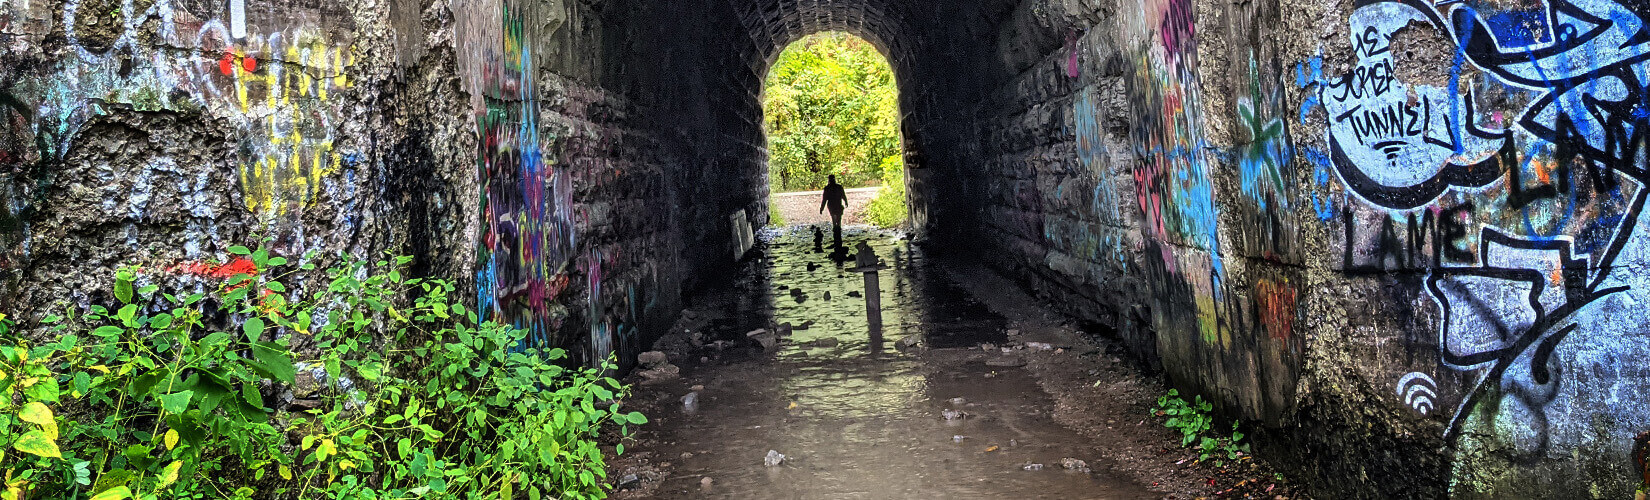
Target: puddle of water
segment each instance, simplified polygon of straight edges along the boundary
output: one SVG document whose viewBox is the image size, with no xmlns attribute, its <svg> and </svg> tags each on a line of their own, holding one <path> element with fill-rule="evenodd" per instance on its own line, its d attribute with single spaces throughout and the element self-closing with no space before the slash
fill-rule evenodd
<svg viewBox="0 0 1650 500">
<path fill-rule="evenodd" d="M 648 389 L 686 393 L 689 383 L 704 384 L 695 409 L 678 405 L 654 409 L 657 458 L 678 464 L 659 492 L 662 498 L 1156 498 L 1150 492 L 1109 473 L 1092 459 L 1099 455 L 1083 438 L 1051 421 L 1052 401 L 1022 369 L 985 367 L 980 349 L 948 349 L 1002 341 L 1005 321 L 947 280 L 943 269 L 893 234 L 879 231 L 852 231 L 849 244 L 867 240 L 892 268 L 878 273 L 884 300 L 884 334 L 867 331 L 864 298 L 847 296 L 850 291 L 863 291 L 863 277 L 813 251 L 808 233 L 770 234 L 767 259 L 749 266 L 731 291 L 711 299 L 716 317 L 708 331 L 729 339 L 769 323 L 808 324 L 775 354 L 727 364 L 685 367 L 688 379 Z M 922 353 L 896 348 L 898 339 L 917 334 L 933 349 Z M 1061 458 L 1089 459 L 1093 473 L 1063 470 Z M 788 456 L 782 465 L 767 468 L 762 460 L 770 449 Z M 835 347 L 807 347 L 826 337 L 837 339 Z M 951 421 L 941 416 L 949 410 L 963 413 Z M 1043 464 L 1041 470 L 1023 470 L 1027 463 Z M 705 476 L 715 481 L 707 490 L 700 485 Z"/>
</svg>

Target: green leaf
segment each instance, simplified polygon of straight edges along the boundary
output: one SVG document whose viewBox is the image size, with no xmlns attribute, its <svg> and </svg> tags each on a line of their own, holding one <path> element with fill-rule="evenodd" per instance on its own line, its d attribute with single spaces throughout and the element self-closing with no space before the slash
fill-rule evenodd
<svg viewBox="0 0 1650 500">
<path fill-rule="evenodd" d="M 259 342 L 252 345 L 253 359 L 246 361 L 260 376 L 283 383 L 290 384 L 295 381 L 296 368 L 290 355 L 285 347 L 275 342 Z M 330 370 L 331 373 L 340 373 L 336 370 Z"/>
<path fill-rule="evenodd" d="M 129 470 L 123 469 L 114 469 L 100 474 L 92 489 L 93 495 L 118 487 L 123 487 L 135 477 L 135 473 Z"/>
<path fill-rule="evenodd" d="M 127 486 L 121 485 L 104 491 L 92 496 L 90 500 L 120 500 L 134 498 L 131 491 Z"/>
<path fill-rule="evenodd" d="M 160 313 L 150 319 L 149 322 L 151 328 L 162 330 L 169 328 L 175 318 L 171 314 L 165 313 Z"/>
<path fill-rule="evenodd" d="M 133 284 L 128 273 L 122 272 L 116 281 L 114 288 L 114 294 L 119 301 L 124 304 L 131 304 L 134 295 Z"/>
<path fill-rule="evenodd" d="M 120 309 L 117 313 L 117 316 L 126 327 L 133 327 L 137 326 L 134 321 L 138 308 L 138 306 L 134 304 L 127 304 Z"/>
<path fill-rule="evenodd" d="M 227 251 L 232 254 L 237 255 L 248 255 L 252 252 L 248 248 L 244 246 L 237 245 L 229 247 Z"/>
<path fill-rule="evenodd" d="M 176 414 L 186 412 L 190 402 L 195 392 L 187 390 L 174 393 L 162 395 L 157 397 L 163 410 Z"/>
<path fill-rule="evenodd" d="M 62 458 L 59 449 L 55 441 L 47 436 L 46 432 L 39 430 L 34 430 L 22 435 L 12 446 L 19 451 L 47 458 Z"/>
<path fill-rule="evenodd" d="M 625 418 L 629 423 L 638 425 L 647 423 L 648 419 L 641 412 L 630 412 Z"/>
<path fill-rule="evenodd" d="M 248 342 L 257 342 L 261 336 L 265 328 L 265 323 L 261 318 L 255 317 L 247 319 L 243 325 L 243 332 L 246 334 Z"/>
</svg>

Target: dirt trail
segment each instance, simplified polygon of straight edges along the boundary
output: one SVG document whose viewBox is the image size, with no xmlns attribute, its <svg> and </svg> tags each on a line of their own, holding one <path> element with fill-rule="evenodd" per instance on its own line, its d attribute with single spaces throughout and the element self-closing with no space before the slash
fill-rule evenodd
<svg viewBox="0 0 1650 500">
<path fill-rule="evenodd" d="M 884 300 L 882 332 L 867 329 L 860 275 L 813 248 L 808 232 L 764 234 L 766 256 L 746 266 L 732 287 L 700 299 L 659 346 L 673 365 L 631 376 L 640 385 L 629 404 L 653 420 L 611 467 L 619 498 L 1080 498 L 1121 499 L 1201 496 L 1216 490 L 1166 451 L 1171 438 L 1142 405 L 1162 389 L 1082 338 L 1005 280 L 977 266 L 930 260 L 894 233 L 863 229 L 848 231 L 850 245 L 867 241 L 890 267 L 879 274 Z M 767 350 L 745 333 L 770 327 L 778 344 Z M 1078 389 L 1098 378 L 1108 393 L 1097 398 Z M 770 449 L 786 457 L 776 466 L 763 463 Z M 1038 351 L 1038 342 L 1060 350 Z"/>
</svg>

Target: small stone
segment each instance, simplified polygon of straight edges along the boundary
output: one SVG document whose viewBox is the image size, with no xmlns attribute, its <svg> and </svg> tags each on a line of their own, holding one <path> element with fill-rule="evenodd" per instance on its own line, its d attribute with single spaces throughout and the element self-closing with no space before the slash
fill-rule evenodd
<svg viewBox="0 0 1650 500">
<path fill-rule="evenodd" d="M 792 335 L 794 329 L 791 323 L 785 322 L 777 326 L 775 330 L 778 335 L 782 337 L 787 337 Z"/>
<path fill-rule="evenodd" d="M 907 348 L 915 346 L 920 343 L 921 340 L 920 335 L 911 335 L 900 339 L 897 343 L 898 348 Z"/>
<path fill-rule="evenodd" d="M 649 351 L 638 354 L 638 363 L 643 366 L 649 368 L 653 368 L 668 363 L 668 357 L 664 352 L 656 351 Z"/>
<path fill-rule="evenodd" d="M 830 292 L 828 291 L 827 291 L 823 293 L 822 298 L 827 301 L 832 300 L 832 296 Z"/>
<path fill-rule="evenodd" d="M 682 460 L 686 460 L 690 459 L 695 455 L 691 452 L 684 452 L 680 455 Z"/>
<path fill-rule="evenodd" d="M 997 348 L 995 344 L 985 343 L 980 346 L 983 351 L 987 352 L 991 352 L 996 350 Z"/>
<path fill-rule="evenodd" d="M 705 386 L 696 384 L 690 387 L 690 391 L 697 392 L 703 391 Z"/>
<path fill-rule="evenodd" d="M 952 439 L 954 443 L 962 443 L 966 438 L 967 440 L 967 436 L 959 435 L 954 435 Z"/>
<path fill-rule="evenodd" d="M 863 297 L 863 293 L 856 291 L 849 291 L 847 294 L 848 297 L 857 298 Z"/>
<path fill-rule="evenodd" d="M 950 404 L 954 406 L 962 406 L 966 404 L 966 399 L 962 397 L 957 397 L 949 400 Z"/>
<path fill-rule="evenodd" d="M 714 482 L 712 478 L 708 477 L 701 478 L 700 484 L 702 489 L 710 489 Z"/>
<path fill-rule="evenodd" d="M 1084 472 L 1086 473 L 1091 471 L 1084 460 L 1069 458 L 1063 458 L 1061 464 L 1064 469 Z"/>
<path fill-rule="evenodd" d="M 1029 342 L 1024 345 L 1029 349 L 1041 351 L 1050 351 L 1054 350 L 1054 346 L 1048 343 L 1038 342 Z"/>
<path fill-rule="evenodd" d="M 826 337 L 815 340 L 811 343 L 815 346 L 828 348 L 839 346 L 840 340 L 834 337 Z"/>
<path fill-rule="evenodd" d="M 956 420 L 962 418 L 964 414 L 957 410 L 947 409 L 942 411 L 942 417 L 946 420 Z"/>
<path fill-rule="evenodd" d="M 1010 329 L 1005 332 L 1009 336 L 1017 336 L 1021 334 L 1020 330 L 1016 329 Z"/>
<path fill-rule="evenodd" d="M 1033 463 L 1028 463 L 1023 465 L 1022 469 L 1028 471 L 1039 471 L 1043 469 L 1043 464 Z"/>
<path fill-rule="evenodd" d="M 781 454 L 775 450 L 770 450 L 764 458 L 764 465 L 768 467 L 774 467 L 782 464 L 786 457 L 785 455 Z"/>
<path fill-rule="evenodd" d="M 643 384 L 652 384 L 677 379 L 680 375 L 680 368 L 674 365 L 664 364 L 655 368 L 637 372 L 638 375 L 644 379 Z"/>
<path fill-rule="evenodd" d="M 699 392 L 691 392 L 681 398 L 682 404 L 690 409 L 696 408 L 699 395 Z"/>
<path fill-rule="evenodd" d="M 637 474 L 625 474 L 620 480 L 618 486 L 623 487 L 638 482 L 640 478 Z"/>
</svg>

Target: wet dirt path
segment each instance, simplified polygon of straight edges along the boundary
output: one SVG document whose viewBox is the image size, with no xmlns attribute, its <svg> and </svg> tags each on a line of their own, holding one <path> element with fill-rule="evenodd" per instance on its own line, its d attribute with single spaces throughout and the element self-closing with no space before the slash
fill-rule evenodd
<svg viewBox="0 0 1650 500">
<path fill-rule="evenodd" d="M 621 498 L 791 498 L 806 499 L 1001 498 L 1154 498 L 1158 496 L 1110 471 L 1092 442 L 1052 421 L 1053 402 L 1024 369 L 1021 356 L 979 347 L 1005 341 L 1005 320 L 962 289 L 946 269 L 891 232 L 849 231 L 848 243 L 868 242 L 891 268 L 879 273 L 885 312 L 881 334 L 867 329 L 864 298 L 849 294 L 863 290 L 863 277 L 814 250 L 810 233 L 767 233 L 766 257 L 746 265 L 733 286 L 694 305 L 673 334 L 662 342 L 682 377 L 642 385 L 629 403 L 653 419 L 627 452 L 630 468 L 617 472 Z M 795 327 L 771 351 L 744 337 L 749 330 L 787 323 Z M 772 468 L 763 463 L 770 449 L 786 457 Z M 1067 469 L 1062 460 L 1085 460 L 1087 468 Z"/>
</svg>

